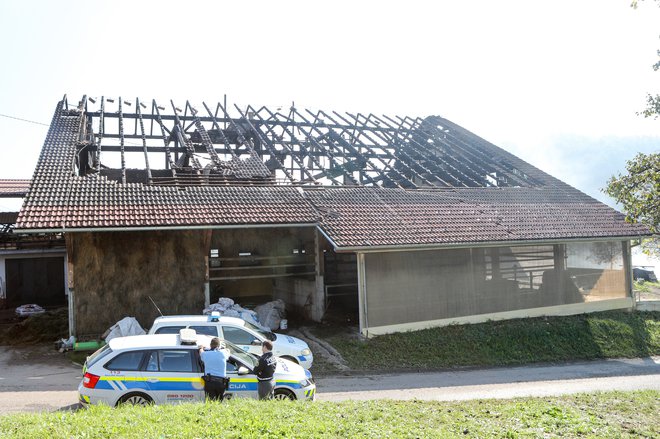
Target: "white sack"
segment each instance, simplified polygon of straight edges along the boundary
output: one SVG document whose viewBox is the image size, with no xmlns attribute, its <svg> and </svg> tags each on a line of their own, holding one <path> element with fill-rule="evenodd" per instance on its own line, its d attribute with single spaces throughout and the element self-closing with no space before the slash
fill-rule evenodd
<svg viewBox="0 0 660 439">
<path fill-rule="evenodd" d="M 41 314 L 45 312 L 45 309 L 40 306 L 36 304 L 25 304 L 17 307 L 15 311 L 18 316 L 23 317 L 27 317 L 33 315 Z"/>
<path fill-rule="evenodd" d="M 279 328 L 281 319 L 286 317 L 285 304 L 281 299 L 277 299 L 277 300 L 260 305 L 254 308 L 258 316 L 262 326 L 274 331 Z"/>
<path fill-rule="evenodd" d="M 119 321 L 105 332 L 109 334 L 104 338 L 107 344 L 112 338 L 119 337 L 134 335 L 142 335 L 146 333 L 134 317 L 125 317 Z"/>
</svg>

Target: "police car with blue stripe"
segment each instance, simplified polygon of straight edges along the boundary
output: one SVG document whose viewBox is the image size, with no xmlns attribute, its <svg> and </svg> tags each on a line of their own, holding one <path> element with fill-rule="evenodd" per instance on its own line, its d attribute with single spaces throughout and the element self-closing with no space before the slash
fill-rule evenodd
<svg viewBox="0 0 660 439">
<path fill-rule="evenodd" d="M 179 334 L 144 335 L 114 338 L 106 345 L 87 358 L 83 370 L 83 379 L 78 388 L 80 401 L 83 406 L 91 404 L 104 404 L 113 406 L 123 403 L 142 405 L 153 403 L 161 404 L 191 401 L 204 401 L 203 367 L 199 357 L 198 345 L 208 348 L 212 337 L 198 334 L 188 329 Z M 230 358 L 227 363 L 227 375 L 230 379 L 230 383 L 224 398 L 239 397 L 257 398 L 257 377 L 252 372 L 258 361 L 258 356 L 244 351 L 230 342 L 224 341 L 230 352 Z M 274 376 L 275 382 L 274 394 L 277 399 L 314 400 L 316 388 L 310 372 L 296 363 L 279 358 Z"/>
<path fill-rule="evenodd" d="M 218 312 L 214 312 L 209 315 L 194 315 L 162 316 L 155 319 L 148 334 L 176 334 L 182 329 L 188 328 L 193 329 L 198 333 L 216 337 L 232 343 L 247 352 L 260 355 L 262 342 L 269 339 L 273 345 L 273 355 L 298 363 L 306 369 L 310 369 L 313 363 L 313 355 L 306 342 L 298 338 L 287 335 L 279 334 L 264 330 L 253 324 L 239 318 L 222 316 Z"/>
</svg>

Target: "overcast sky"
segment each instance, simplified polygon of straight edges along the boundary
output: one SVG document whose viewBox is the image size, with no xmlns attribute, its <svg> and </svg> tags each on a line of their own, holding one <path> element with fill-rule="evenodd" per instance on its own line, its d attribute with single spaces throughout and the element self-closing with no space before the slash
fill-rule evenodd
<svg viewBox="0 0 660 439">
<path fill-rule="evenodd" d="M 660 151 L 660 120 L 645 119 L 634 114 L 643 108 L 646 92 L 660 93 L 660 72 L 652 71 L 660 44 L 660 9 L 655 2 L 644 1 L 637 10 L 630 9 L 630 0 L 556 1 L 258 1 L 214 2 L 124 1 L 34 1 L 0 2 L 0 114 L 48 124 L 58 100 L 65 94 L 76 103 L 82 95 L 165 100 L 217 103 L 227 93 L 230 103 L 280 106 L 294 102 L 301 108 L 416 116 L 441 115 L 589 194 L 607 202 L 598 189 L 636 153 Z M 48 127 L 0 116 L 0 178 L 31 178 Z M 0 210 L 17 210 L 20 204 L 0 198 Z"/>
</svg>

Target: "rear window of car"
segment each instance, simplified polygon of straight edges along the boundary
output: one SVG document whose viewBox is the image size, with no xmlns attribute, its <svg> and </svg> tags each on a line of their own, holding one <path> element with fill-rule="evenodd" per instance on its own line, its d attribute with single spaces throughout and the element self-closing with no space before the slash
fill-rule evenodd
<svg viewBox="0 0 660 439">
<path fill-rule="evenodd" d="M 121 353 L 109 361 L 104 367 L 109 370 L 132 371 L 140 370 L 140 366 L 145 352 L 143 351 L 130 351 Z"/>
<path fill-rule="evenodd" d="M 113 352 L 110 348 L 109 345 L 106 344 L 91 355 L 87 357 L 86 361 L 87 363 L 87 367 L 90 367 L 101 359 L 105 357 L 109 354 Z"/>
<path fill-rule="evenodd" d="M 216 337 L 218 336 L 218 331 L 215 325 L 192 325 L 188 326 L 184 325 L 177 325 L 175 326 L 164 326 L 160 327 L 155 330 L 155 334 L 179 334 L 180 330 L 187 327 L 188 328 L 195 330 L 197 334 L 201 334 Z"/>
<path fill-rule="evenodd" d="M 155 334 L 179 334 L 180 330 L 186 327 L 185 325 L 180 325 L 178 326 L 163 326 L 159 328 L 155 331 Z"/>
<path fill-rule="evenodd" d="M 209 335 L 210 336 L 217 337 L 218 335 L 218 331 L 216 326 L 204 325 L 206 326 L 189 326 L 189 328 L 195 330 L 197 334 Z"/>
</svg>

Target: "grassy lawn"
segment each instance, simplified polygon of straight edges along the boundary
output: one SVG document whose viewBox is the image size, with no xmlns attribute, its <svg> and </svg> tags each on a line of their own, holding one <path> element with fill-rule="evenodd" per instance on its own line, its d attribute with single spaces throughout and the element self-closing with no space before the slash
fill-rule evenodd
<svg viewBox="0 0 660 439">
<path fill-rule="evenodd" d="M 281 401 L 262 402 L 251 400 L 235 400 L 222 403 L 184 404 L 176 406 L 124 407 L 117 409 L 100 407 L 74 412 L 8 415 L 0 417 L 0 437 L 25 438 L 106 437 L 143 438 L 214 437 L 242 438 L 389 437 L 427 438 L 470 437 L 658 437 L 660 430 L 657 415 L 660 411 L 660 392 L 654 391 L 585 394 L 562 397 L 458 402 L 380 401 L 329 403 L 300 403 Z"/>
<path fill-rule="evenodd" d="M 463 366 L 491 366 L 524 364 L 528 363 L 660 355 L 660 312 L 629 312 L 617 311 L 571 316 L 522 319 L 469 325 L 457 325 L 411 332 L 379 336 L 368 340 L 358 338 L 345 329 L 319 327 L 314 330 L 316 334 L 327 341 L 339 351 L 353 370 L 377 371 L 406 370 L 427 370 Z"/>
<path fill-rule="evenodd" d="M 660 282 L 650 282 L 639 280 L 634 282 L 633 287 L 636 296 L 641 300 L 660 300 Z"/>
</svg>

